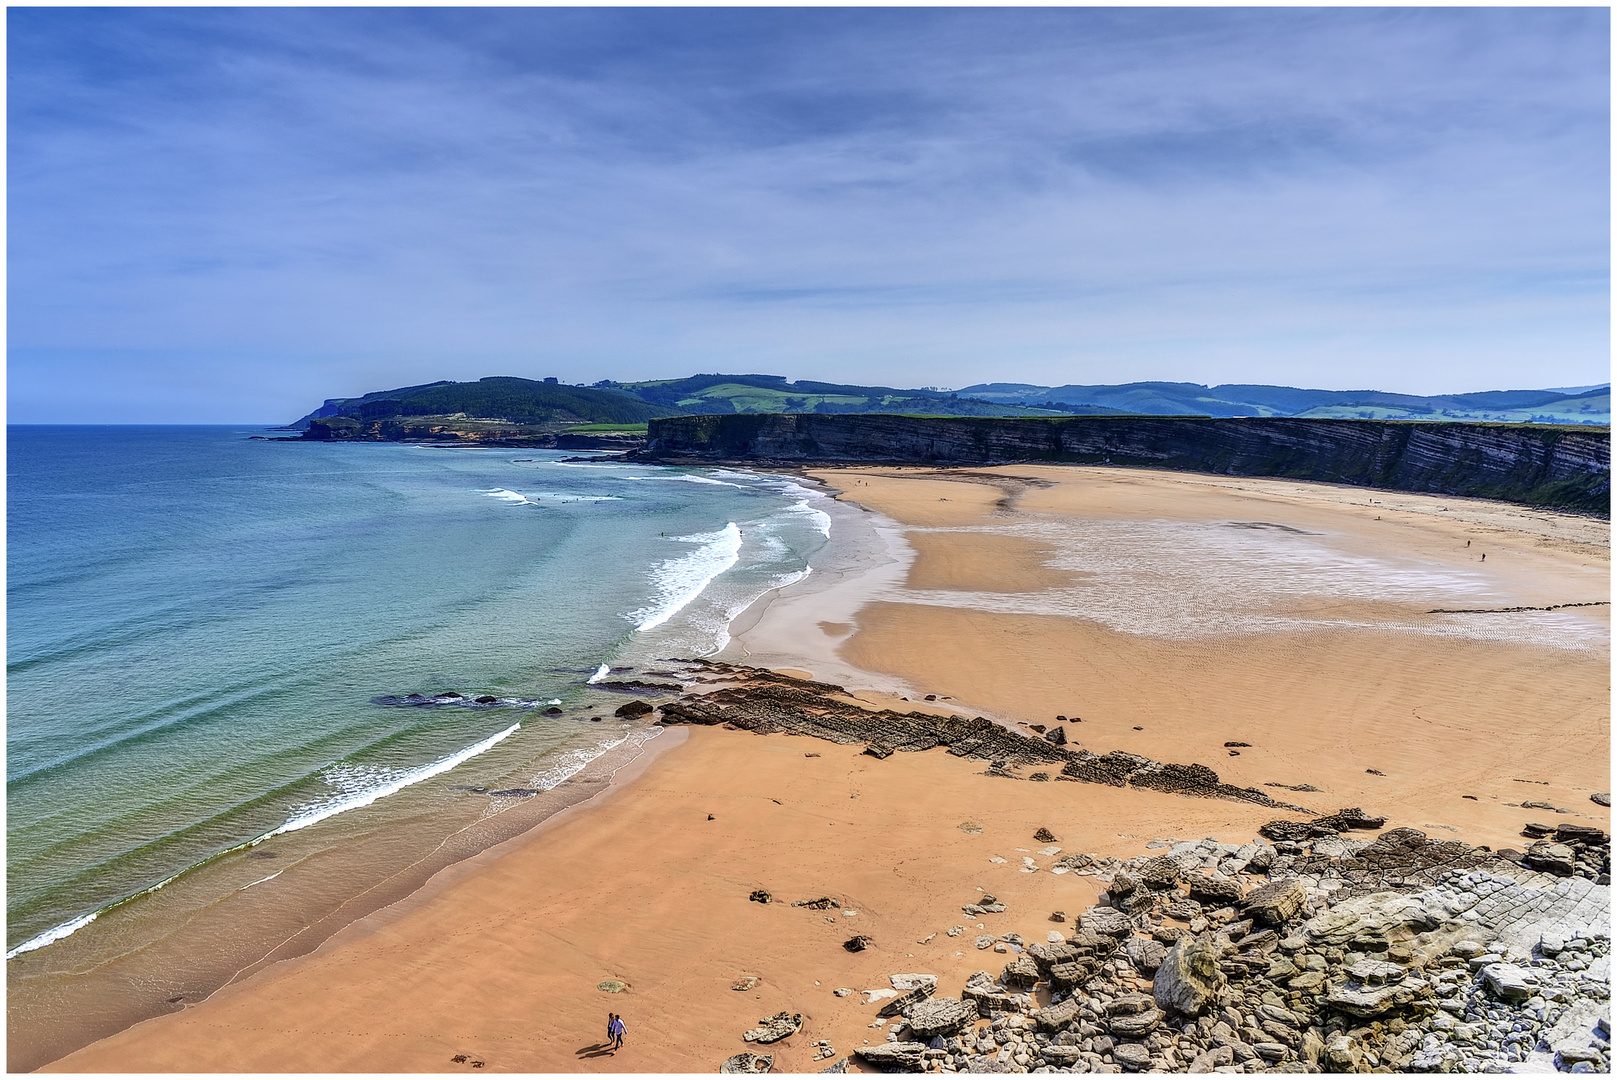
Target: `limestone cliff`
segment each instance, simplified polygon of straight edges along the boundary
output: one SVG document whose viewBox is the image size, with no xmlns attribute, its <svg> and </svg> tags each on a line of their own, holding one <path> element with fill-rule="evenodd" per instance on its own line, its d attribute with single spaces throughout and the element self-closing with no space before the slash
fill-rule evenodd
<svg viewBox="0 0 1617 1080">
<path fill-rule="evenodd" d="M 1284 477 L 1407 491 L 1498 499 L 1610 517 L 1610 429 L 1579 426 L 1279 418 L 1127 417 L 1091 416 L 1026 419 L 876 415 L 762 414 L 670 417 L 651 421 L 646 449 L 633 456 L 659 462 L 886 463 L 952 465 L 1039 462 L 1151 467 L 1239 476 Z"/>
</svg>

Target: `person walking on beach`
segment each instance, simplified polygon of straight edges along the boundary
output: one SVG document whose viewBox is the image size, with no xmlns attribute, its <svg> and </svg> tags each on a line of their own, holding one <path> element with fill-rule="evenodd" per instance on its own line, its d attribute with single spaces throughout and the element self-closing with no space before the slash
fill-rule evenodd
<svg viewBox="0 0 1617 1080">
<path fill-rule="evenodd" d="M 611 1040 L 613 1054 L 621 1047 L 626 1029 L 621 1017 L 616 1014 L 609 1014 L 608 1034 Z"/>
</svg>

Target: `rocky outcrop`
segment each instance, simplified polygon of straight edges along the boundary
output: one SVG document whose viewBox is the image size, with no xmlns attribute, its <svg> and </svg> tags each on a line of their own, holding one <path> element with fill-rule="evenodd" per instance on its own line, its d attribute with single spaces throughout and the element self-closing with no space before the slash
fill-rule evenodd
<svg viewBox="0 0 1617 1080">
<path fill-rule="evenodd" d="M 881 760 L 894 752 L 922 751 L 942 747 L 952 755 L 990 762 L 992 774 L 1023 779 L 1018 770 L 1040 766 L 1059 766 L 1058 780 L 1129 786 L 1200 797 L 1225 798 L 1308 813 L 1312 812 L 1276 800 L 1260 790 L 1222 783 L 1217 773 L 1203 765 L 1164 763 L 1118 750 L 1100 756 L 1086 749 L 1055 745 L 1042 738 L 1014 731 L 983 717 L 940 716 L 917 712 L 873 711 L 839 697 L 842 687 L 791 679 L 772 672 L 721 663 L 686 662 L 711 674 L 711 681 L 731 683 L 703 693 L 693 693 L 661 706 L 661 724 L 719 725 L 764 734 L 782 732 L 811 736 L 847 745 L 865 744 L 867 753 Z"/>
<path fill-rule="evenodd" d="M 946 1036 L 907 1029 L 890 1032 L 886 1047 L 866 1047 L 858 1056 L 888 1070 L 942 1072 L 1398 1072 L 1609 1071 L 1609 886 L 1584 877 L 1542 874 L 1489 851 L 1404 829 L 1373 840 L 1346 841 L 1332 832 L 1304 841 L 1234 844 L 1152 841 L 1156 853 L 1121 860 L 1078 853 L 1069 872 L 1103 879 L 1114 904 L 1091 907 L 1065 941 L 1028 945 L 998 979 L 981 970 L 969 979 L 960 999 L 980 1015 Z M 1187 896 L 1192 883 L 1210 873 L 1221 874 L 1247 896 L 1240 908 L 1203 906 Z M 998 937 L 1009 948 L 1020 940 L 1009 932 Z"/>
<path fill-rule="evenodd" d="M 682 416 L 652 420 L 642 460 L 673 462 L 833 463 L 840 462 L 954 465 L 1042 462 L 1138 466 L 1242 476 L 1287 477 L 1407 491 L 1490 498 L 1609 516 L 1610 438 L 1608 429 L 1577 426 L 1276 418 L 1125 417 L 980 418 L 855 415 L 774 414 L 770 415 Z"/>
</svg>

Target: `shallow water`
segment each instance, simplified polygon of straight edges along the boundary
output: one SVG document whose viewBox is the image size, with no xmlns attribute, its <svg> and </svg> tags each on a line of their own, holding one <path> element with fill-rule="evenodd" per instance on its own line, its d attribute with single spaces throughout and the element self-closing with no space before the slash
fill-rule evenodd
<svg viewBox="0 0 1617 1080">
<path fill-rule="evenodd" d="M 497 841 L 539 812 L 534 799 L 491 796 L 486 790 L 551 789 L 608 753 L 627 754 L 646 733 L 611 713 L 626 697 L 588 684 L 601 669 L 718 651 L 732 616 L 768 590 L 802 577 L 830 528 L 818 496 L 789 480 L 733 471 L 564 463 L 562 453 L 381 444 L 339 445 L 249 440 L 250 428 L 10 428 L 8 567 L 8 951 L 13 1039 L 87 978 L 186 994 L 391 880 L 396 888 L 426 865 Z M 410 703 L 449 690 L 468 698 Z"/>
<path fill-rule="evenodd" d="M 1122 633 L 1178 639 L 1224 634 L 1290 632 L 1330 628 L 1378 629 L 1427 635 L 1525 643 L 1569 649 L 1604 648 L 1610 636 L 1605 609 L 1498 613 L 1430 614 L 1433 609 L 1468 609 L 1512 606 L 1519 603 L 1483 574 L 1416 557 L 1369 556 L 1348 551 L 1337 537 L 1265 522 L 1045 518 L 1025 523 L 922 531 L 993 533 L 1031 539 L 1051 550 L 1045 565 L 1072 573 L 1071 583 L 1032 594 L 908 589 L 904 602 L 1023 614 L 1051 614 L 1090 620 Z"/>
</svg>

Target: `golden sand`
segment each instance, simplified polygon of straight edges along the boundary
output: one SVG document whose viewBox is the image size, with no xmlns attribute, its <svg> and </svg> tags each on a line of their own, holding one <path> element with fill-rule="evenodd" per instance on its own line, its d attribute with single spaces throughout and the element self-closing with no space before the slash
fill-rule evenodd
<svg viewBox="0 0 1617 1080">
<path fill-rule="evenodd" d="M 1588 794 L 1609 789 L 1609 607 L 1511 615 L 1429 615 L 1433 594 L 1496 607 L 1609 602 L 1609 529 L 1605 523 L 1484 503 L 1305 484 L 1040 466 L 940 474 L 927 470 L 823 470 L 814 475 L 907 526 L 916 555 L 905 586 L 847 616 L 815 618 L 808 602 L 792 609 L 806 654 L 794 667 L 821 676 L 827 640 L 877 684 L 948 697 L 929 709 L 985 712 L 1009 723 L 1052 723 L 1059 712 L 1083 746 L 1207 764 L 1236 784 L 1311 784 L 1319 793 L 1270 792 L 1327 811 L 1358 804 L 1403 824 L 1494 846 L 1510 844 L 1525 819 L 1610 824 Z M 986 776 L 981 765 L 935 751 L 876 760 L 850 748 L 798 737 L 675 729 L 642 774 L 527 834 L 442 873 L 416 895 L 339 933 L 314 954 L 266 969 L 181 1012 L 148 1021 L 54 1063 L 62 1071 L 472 1071 L 713 1071 L 759 1018 L 784 1010 L 805 1015 L 803 1031 L 772 1047 L 780 1071 L 816 1070 L 812 1041 L 830 1039 L 838 1058 L 882 1037 L 873 1006 L 831 991 L 884 988 L 892 972 L 936 973 L 950 992 L 978 967 L 997 971 L 1006 958 L 974 948 L 978 927 L 1040 939 L 1053 909 L 1076 915 L 1097 893 L 1090 879 L 1052 873 L 1033 832 L 1047 826 L 1063 850 L 1133 855 L 1152 837 L 1246 839 L 1277 813 L 1253 805 L 1068 783 L 1027 783 Z M 1224 632 L 1172 634 L 1173 615 L 1205 603 L 1220 606 Z M 629 1037 L 616 1057 L 600 1050 L 608 1010 L 624 1015 Z M 959 911 L 986 889 L 1009 904 L 1006 914 L 970 919 Z M 845 906 L 827 911 L 747 900 L 759 888 L 784 901 L 832 896 Z M 1135 558 L 1116 538 L 1140 537 L 1152 559 Z M 876 945 L 852 954 L 841 943 L 858 932 Z M 1385 597 L 1354 576 L 1396 584 Z M 596 989 L 611 978 L 629 986 L 616 995 Z M 1510 805 L 1546 801 L 1570 814 Z M 1270 550 L 1274 566 L 1239 565 Z"/>
</svg>

